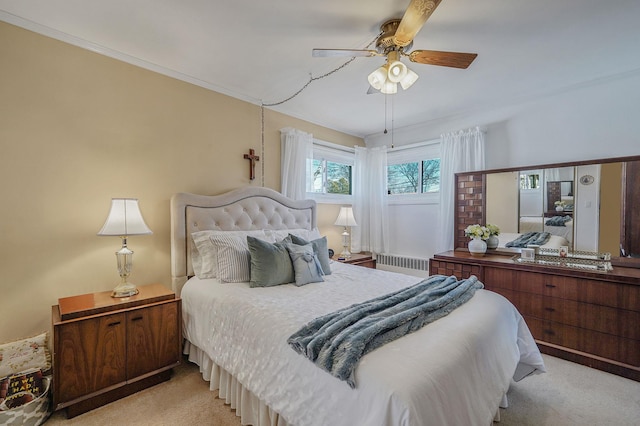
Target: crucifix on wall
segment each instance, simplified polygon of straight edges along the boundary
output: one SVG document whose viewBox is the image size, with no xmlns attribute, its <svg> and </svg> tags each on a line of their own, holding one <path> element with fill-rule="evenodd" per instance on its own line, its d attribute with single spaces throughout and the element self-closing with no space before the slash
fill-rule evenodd
<svg viewBox="0 0 640 426">
<path fill-rule="evenodd" d="M 249 176 L 250 180 L 254 180 L 255 178 L 255 161 L 259 161 L 260 157 L 255 155 L 255 153 L 254 149 L 250 149 L 248 154 L 244 154 L 244 159 L 248 159 L 250 163 L 250 171 Z"/>
</svg>

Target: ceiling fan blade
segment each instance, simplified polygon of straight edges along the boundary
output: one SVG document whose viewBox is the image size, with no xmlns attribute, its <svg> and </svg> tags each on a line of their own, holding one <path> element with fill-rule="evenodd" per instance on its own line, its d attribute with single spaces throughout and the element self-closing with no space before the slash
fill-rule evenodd
<svg viewBox="0 0 640 426">
<path fill-rule="evenodd" d="M 433 12 L 442 0 L 411 0 L 411 1 L 403 17 L 393 38 L 396 45 L 400 47 L 404 47 L 410 44 L 416 35 Z"/>
<path fill-rule="evenodd" d="M 451 67 L 465 69 L 472 63 L 478 54 L 470 53 L 449 52 L 426 50 L 416 50 L 407 55 L 413 63 L 414 62 L 424 64 Z"/>
<path fill-rule="evenodd" d="M 377 51 L 373 50 L 346 49 L 328 49 L 314 48 L 312 51 L 312 56 L 315 57 L 363 57 L 380 56 Z"/>
</svg>

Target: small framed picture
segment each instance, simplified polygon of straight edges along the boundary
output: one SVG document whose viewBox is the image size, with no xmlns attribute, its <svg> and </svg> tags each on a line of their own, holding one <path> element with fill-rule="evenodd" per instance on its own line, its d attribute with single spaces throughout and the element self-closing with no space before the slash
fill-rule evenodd
<svg viewBox="0 0 640 426">
<path fill-rule="evenodd" d="M 534 261 L 535 259 L 535 249 L 531 248 L 522 248 L 521 251 L 521 259 L 525 261 Z"/>
<path fill-rule="evenodd" d="M 568 256 L 568 246 L 560 246 L 559 249 L 559 256 L 564 258 Z"/>
</svg>

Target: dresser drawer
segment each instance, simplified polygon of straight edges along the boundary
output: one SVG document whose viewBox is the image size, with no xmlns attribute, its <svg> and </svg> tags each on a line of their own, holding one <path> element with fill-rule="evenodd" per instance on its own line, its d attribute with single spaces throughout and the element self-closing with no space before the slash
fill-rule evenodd
<svg viewBox="0 0 640 426">
<path fill-rule="evenodd" d="M 611 307 L 584 303 L 566 299 L 556 298 L 498 288 L 493 290 L 504 296 L 512 302 L 523 316 L 533 317 L 558 323 L 605 333 L 630 339 L 640 340 L 640 327 L 636 326 L 640 323 L 640 312 L 616 309 Z"/>
<path fill-rule="evenodd" d="M 535 339 L 616 361 L 635 366 L 640 368 L 640 340 L 627 339 L 597 331 L 584 329 L 537 318 L 529 316 L 524 316 L 526 322 Z"/>
<path fill-rule="evenodd" d="M 485 286 L 489 289 L 495 289 L 499 288 L 545 296 L 559 298 L 629 310 L 638 312 L 640 305 L 640 286 L 615 283 L 541 273 L 495 268 L 485 268 L 484 277 Z"/>
<path fill-rule="evenodd" d="M 453 275 L 460 279 L 470 278 L 468 276 L 474 275 L 482 280 L 481 273 L 481 267 L 477 265 L 461 263 L 442 261 L 430 259 L 429 270 L 430 275 L 442 275 L 449 276 Z"/>
</svg>

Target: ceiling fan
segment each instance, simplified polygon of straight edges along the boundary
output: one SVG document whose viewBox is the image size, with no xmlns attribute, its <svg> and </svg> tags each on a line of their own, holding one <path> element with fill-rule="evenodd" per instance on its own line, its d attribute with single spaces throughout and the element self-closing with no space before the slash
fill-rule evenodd
<svg viewBox="0 0 640 426">
<path fill-rule="evenodd" d="M 407 56 L 411 62 L 457 68 L 466 69 L 477 56 L 477 54 L 426 50 L 410 50 L 413 44 L 413 39 L 442 0 L 412 0 L 401 19 L 391 19 L 383 23 L 380 28 L 381 33 L 376 40 L 376 49 L 329 49 L 315 48 L 312 52 L 313 57 L 334 57 L 338 56 L 359 57 L 386 56 L 387 60 L 385 64 L 369 74 L 368 81 L 374 89 L 386 94 L 396 93 L 398 83 L 406 91 L 418 78 L 417 74 L 406 67 L 400 60 L 401 56 Z"/>
</svg>

